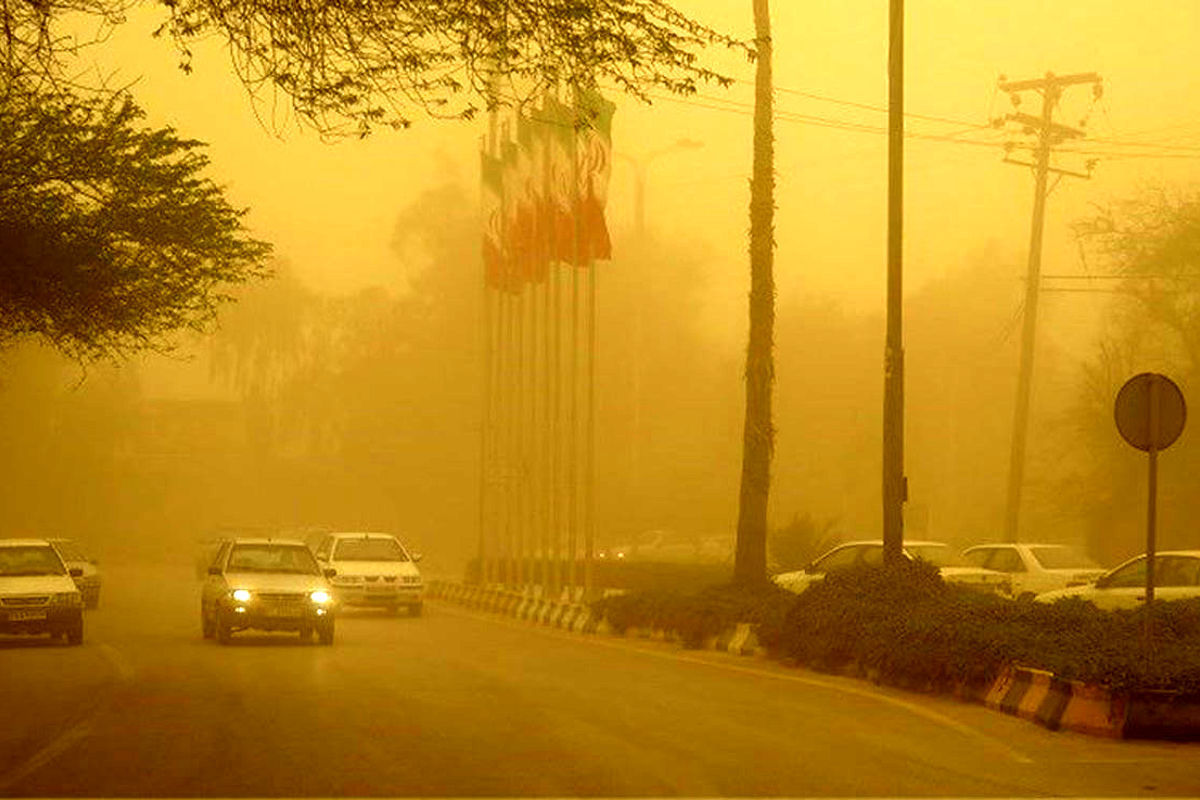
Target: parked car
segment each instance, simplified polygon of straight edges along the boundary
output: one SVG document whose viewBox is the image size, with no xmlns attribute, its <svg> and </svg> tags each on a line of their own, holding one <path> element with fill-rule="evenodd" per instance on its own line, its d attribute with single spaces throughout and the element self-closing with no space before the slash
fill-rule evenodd
<svg viewBox="0 0 1200 800">
<path fill-rule="evenodd" d="M 1105 573 L 1105 569 L 1073 548 L 1057 544 L 1027 543 L 991 543 L 970 547 L 962 553 L 968 561 L 977 566 L 1005 573 L 1010 577 L 1013 598 L 1030 599 L 1043 592 L 1090 583 Z"/>
<path fill-rule="evenodd" d="M 1145 602 L 1146 571 L 1147 561 L 1145 553 L 1127 560 L 1089 584 L 1056 590 L 1040 594 L 1035 597 L 1036 602 L 1052 603 L 1062 599 L 1074 597 L 1091 602 L 1100 608 L 1109 610 L 1135 608 Z M 1158 552 L 1155 557 L 1154 580 L 1156 600 L 1168 601 L 1200 597 L 1200 550 Z"/>
<path fill-rule="evenodd" d="M 50 542 L 44 539 L 0 539 L 0 633 L 19 635 L 49 634 L 52 638 L 61 637 L 70 645 L 80 645 L 83 639 L 82 597 L 74 582 L 80 576 L 78 568 L 68 568 Z"/>
<path fill-rule="evenodd" d="M 924 560 L 936 566 L 944 581 L 990 592 L 1007 594 L 1010 590 L 1007 576 L 999 572 L 970 565 L 950 546 L 942 542 L 916 540 L 903 542 L 903 552 L 906 558 Z M 838 545 L 812 561 L 804 569 L 776 574 L 771 579 L 780 587 L 796 593 L 802 592 L 814 583 L 822 580 L 830 572 L 862 565 L 877 565 L 883 563 L 883 540 L 869 540 L 852 542 Z"/>
<path fill-rule="evenodd" d="M 91 609 L 98 608 L 102 581 L 97 561 L 88 555 L 75 540 L 63 538 L 53 538 L 48 540 L 58 553 L 69 570 L 79 569 L 80 575 L 74 581 L 82 596 L 84 607 Z"/>
<path fill-rule="evenodd" d="M 732 563 L 734 551 L 732 538 L 722 536 L 716 536 L 659 529 L 642 531 L 628 542 L 598 549 L 597 557 L 603 560 L 624 561 L 639 561 L 665 563 L 705 563 L 709 564 Z"/>
<path fill-rule="evenodd" d="M 388 533 L 372 532 L 336 532 L 325 534 L 316 548 L 316 556 L 322 565 L 337 570 L 331 582 L 338 605 L 380 608 L 394 614 L 403 606 L 411 616 L 420 616 L 423 608 L 423 583 L 421 574 L 416 564 L 421 558 L 420 554 L 408 551 L 398 538 Z"/>
<path fill-rule="evenodd" d="M 299 540 L 260 538 L 233 538 L 221 542 L 208 569 L 201 596 L 201 627 L 204 638 L 215 637 L 220 644 L 229 644 L 234 632 L 250 629 L 298 632 L 302 639 L 310 639 L 315 631 L 321 644 L 330 644 L 334 641 L 335 615 L 332 588 L 327 580 L 333 571 L 323 571 L 308 546 Z"/>
</svg>

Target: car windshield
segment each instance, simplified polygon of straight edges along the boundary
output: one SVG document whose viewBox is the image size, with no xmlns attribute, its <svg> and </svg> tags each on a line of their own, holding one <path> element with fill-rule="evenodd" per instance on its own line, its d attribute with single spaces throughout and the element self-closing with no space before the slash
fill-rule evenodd
<svg viewBox="0 0 1200 800">
<path fill-rule="evenodd" d="M 1100 568 L 1098 564 L 1087 557 L 1070 548 L 1057 546 L 1053 547 L 1033 547 L 1029 549 L 1039 564 L 1045 569 L 1096 569 Z"/>
<path fill-rule="evenodd" d="M 334 559 L 344 561 L 368 561 L 405 562 L 411 560 L 402 546 L 393 538 L 356 538 L 354 539 L 343 539 L 338 542 L 334 552 Z"/>
<path fill-rule="evenodd" d="M 0 547 L 0 576 L 64 575 L 67 571 L 62 561 L 54 550 L 48 545 L 18 546 Z"/>
<path fill-rule="evenodd" d="M 905 544 L 904 548 L 907 553 L 914 558 L 918 558 L 928 562 L 939 568 L 950 567 L 970 566 L 969 562 L 948 546 L 943 544 Z"/>
<path fill-rule="evenodd" d="M 262 544 L 238 544 L 233 546 L 227 562 L 227 570 L 237 572 L 276 572 L 302 574 L 319 574 L 318 566 L 308 547 L 297 545 Z"/>
</svg>

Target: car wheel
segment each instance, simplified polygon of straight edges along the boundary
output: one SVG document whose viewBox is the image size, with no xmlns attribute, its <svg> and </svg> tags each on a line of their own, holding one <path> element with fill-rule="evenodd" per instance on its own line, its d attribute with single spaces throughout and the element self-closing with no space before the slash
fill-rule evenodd
<svg viewBox="0 0 1200 800">
<path fill-rule="evenodd" d="M 409 615 L 413 617 L 421 617 L 423 610 L 423 603 L 418 603 L 409 606 Z"/>
<path fill-rule="evenodd" d="M 90 609 L 94 609 L 98 608 L 99 604 L 99 596 L 98 591 L 97 593 L 88 597 L 85 603 L 85 608 Z"/>
<path fill-rule="evenodd" d="M 225 615 L 218 611 L 216 620 L 215 629 L 216 638 L 219 644 L 226 645 L 231 643 L 232 639 L 232 628 L 230 623 Z"/>
<path fill-rule="evenodd" d="M 83 638 L 83 625 L 81 621 L 72 625 L 65 633 L 66 643 L 70 646 L 77 646 L 82 644 Z"/>
<path fill-rule="evenodd" d="M 313 634 L 313 628 L 309 627 L 304 627 L 298 630 L 300 640 L 303 642 L 310 642 Z"/>
<path fill-rule="evenodd" d="M 206 612 L 202 602 L 201 609 L 201 621 L 202 637 L 206 639 L 210 639 L 214 637 L 215 633 L 215 626 L 212 620 Z"/>
<path fill-rule="evenodd" d="M 318 639 L 321 645 L 331 645 L 334 640 L 334 623 L 331 621 L 323 625 L 318 628 Z"/>
</svg>

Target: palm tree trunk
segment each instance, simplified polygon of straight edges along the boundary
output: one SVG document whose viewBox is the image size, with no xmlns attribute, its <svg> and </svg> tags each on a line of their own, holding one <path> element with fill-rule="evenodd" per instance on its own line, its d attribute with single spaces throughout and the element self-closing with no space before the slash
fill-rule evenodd
<svg viewBox="0 0 1200 800">
<path fill-rule="evenodd" d="M 756 94 L 754 121 L 754 145 L 750 208 L 750 257 L 751 287 L 749 305 L 749 334 L 745 375 L 746 383 L 746 404 L 734 582 L 741 585 L 755 584 L 766 580 L 767 511 L 770 485 L 770 465 L 773 452 L 774 433 L 771 405 L 774 374 L 773 351 L 774 307 L 773 251 L 774 179 L 772 53 L 769 0 L 752 0 L 757 41 Z"/>
</svg>

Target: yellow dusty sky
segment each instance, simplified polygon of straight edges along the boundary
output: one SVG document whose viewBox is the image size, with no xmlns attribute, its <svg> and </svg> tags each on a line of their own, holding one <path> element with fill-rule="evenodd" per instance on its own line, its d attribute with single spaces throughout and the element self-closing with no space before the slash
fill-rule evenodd
<svg viewBox="0 0 1200 800">
<path fill-rule="evenodd" d="M 908 139 L 906 154 L 906 284 L 910 290 L 960 264 L 992 241 L 1024 260 L 1033 185 L 1029 170 L 1001 164 L 1001 132 L 970 129 L 1012 109 L 1007 97 L 996 93 L 996 80 L 1095 70 L 1104 78 L 1105 97 L 1093 106 L 1087 88 L 1069 90 L 1059 119 L 1075 125 L 1086 115 L 1092 137 L 1142 145 L 1090 145 L 1109 153 L 1161 154 L 1163 144 L 1193 146 L 1182 158 L 1101 158 L 1092 181 L 1065 179 L 1048 205 L 1046 273 L 1081 271 L 1068 225 L 1092 205 L 1157 181 L 1194 181 L 1200 174 L 1200 101 L 1196 94 L 1195 44 L 1200 38 L 1200 4 L 1175 0 L 909 0 L 907 4 L 907 111 L 941 119 L 909 118 L 912 133 L 957 139 Z M 179 72 L 171 45 L 149 38 L 162 13 L 153 9 L 137 11 L 93 57 L 124 80 L 139 79 L 135 91 L 155 124 L 168 123 L 210 144 L 214 178 L 227 185 L 234 203 L 251 207 L 250 223 L 313 286 L 342 292 L 370 284 L 403 285 L 402 267 L 388 248 L 395 216 L 446 169 L 474 184 L 480 125 L 423 120 L 407 132 L 381 131 L 370 139 L 329 144 L 292 126 L 276 135 L 261 123 L 217 41 L 199 47 L 191 76 Z M 882 309 L 884 295 L 886 40 L 886 0 L 773 0 L 777 97 L 777 277 L 781 295 L 816 292 L 854 309 Z M 730 90 L 711 88 L 688 100 L 660 98 L 650 107 L 622 99 L 614 125 L 615 149 L 636 159 L 686 137 L 705 145 L 656 158 L 648 173 L 647 218 L 653 232 L 707 244 L 713 256 L 704 267 L 714 331 L 741 331 L 746 285 L 745 243 L 753 68 L 743 60 L 718 52 L 713 58 L 739 80 Z M 679 0 L 678 7 L 740 36 L 751 32 L 751 0 Z M 632 226 L 632 174 L 626 160 L 616 160 L 608 215 L 614 228 Z M 1078 309 L 1099 300 L 1081 294 L 1068 301 Z M 1063 157 L 1062 166 L 1080 168 L 1081 157 Z M 279 113 L 267 104 L 257 107 L 261 117 Z M 1029 95 L 1022 110 L 1036 110 L 1037 98 Z"/>
</svg>

